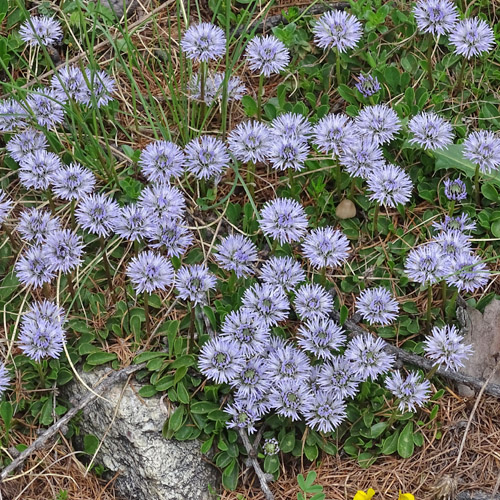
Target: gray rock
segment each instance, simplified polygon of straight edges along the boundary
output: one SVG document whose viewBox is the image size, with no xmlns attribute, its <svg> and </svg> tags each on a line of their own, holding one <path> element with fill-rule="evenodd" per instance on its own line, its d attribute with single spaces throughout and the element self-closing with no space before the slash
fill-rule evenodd
<svg viewBox="0 0 500 500">
<path fill-rule="evenodd" d="M 116 14 L 117 18 L 122 18 L 126 10 L 128 15 L 132 14 L 136 9 L 138 4 L 136 0 L 100 0 L 101 4 L 106 7 L 110 9 Z"/>
<path fill-rule="evenodd" d="M 465 334 L 465 341 L 473 346 L 474 352 L 465 362 L 464 368 L 460 370 L 463 373 L 481 379 L 487 379 L 497 364 L 497 359 L 500 352 L 500 300 L 493 300 L 485 309 L 483 314 L 478 310 L 468 307 L 467 312 L 470 319 L 470 323 Z M 470 397 L 475 393 L 471 389 L 465 386 L 459 386 L 459 391 L 461 395 Z M 500 370 L 497 370 L 490 383 L 500 384 Z"/>
<path fill-rule="evenodd" d="M 468 491 L 462 492 L 457 495 L 456 500 L 500 500 L 500 498 L 498 495 L 492 496 L 492 493 L 487 493 L 483 491 L 477 490 Z"/>
<path fill-rule="evenodd" d="M 196 441 L 177 441 L 164 439 L 161 433 L 162 427 L 167 417 L 166 409 L 159 397 L 143 399 L 128 384 L 123 392 L 123 386 L 115 386 L 103 395 L 109 402 L 99 398 L 85 408 L 79 424 L 83 434 L 93 434 L 102 441 L 96 460 L 114 473 L 121 472 L 115 483 L 118 492 L 132 500 L 212 500 L 208 486 L 215 486 L 219 482 L 216 470 L 205 460 L 200 451 L 200 443 Z M 79 374 L 90 388 L 106 373 L 105 369 Z M 76 381 L 65 392 L 69 398 L 78 398 L 88 390 Z M 136 391 L 140 390 L 140 384 L 132 382 Z"/>
</svg>

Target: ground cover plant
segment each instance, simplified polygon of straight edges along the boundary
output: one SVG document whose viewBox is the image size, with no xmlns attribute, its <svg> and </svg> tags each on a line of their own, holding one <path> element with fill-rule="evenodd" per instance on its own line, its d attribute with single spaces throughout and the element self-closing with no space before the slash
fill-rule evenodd
<svg viewBox="0 0 500 500">
<path fill-rule="evenodd" d="M 2 133 L 0 287 L 3 321 L 0 375 L 3 450 L 14 444 L 10 433 L 51 425 L 70 409 L 57 389 L 78 377 L 78 368 L 137 366 L 142 398 L 165 394 L 173 409 L 163 428 L 166 439 L 201 439 L 203 452 L 212 451 L 225 488 L 236 489 L 243 457 L 250 455 L 265 492 L 270 495 L 266 473 L 277 479 L 282 465 L 296 459 L 315 461 L 323 454 L 347 454 L 367 468 L 381 455 L 397 454 L 407 460 L 423 442 L 422 428 L 439 427 L 436 404 L 444 386 L 436 371 L 459 372 L 472 347 L 465 342 L 456 309 L 463 302 L 481 309 L 497 294 L 497 247 L 500 236 L 498 104 L 499 54 L 495 40 L 497 20 L 489 1 L 457 5 L 447 0 L 423 0 L 413 4 L 360 0 L 340 8 L 314 2 L 305 9 L 289 8 L 278 25 L 261 24 L 274 6 L 247 2 L 176 3 L 163 18 L 158 12 L 141 21 L 120 23 L 107 7 L 75 1 L 59 4 L 0 1 L 2 93 L 0 123 Z M 400 363 L 401 351 L 417 354 L 411 366 Z M 68 428 L 68 438 L 79 431 L 76 422 Z M 3 452 L 3 467 L 14 458 Z"/>
</svg>

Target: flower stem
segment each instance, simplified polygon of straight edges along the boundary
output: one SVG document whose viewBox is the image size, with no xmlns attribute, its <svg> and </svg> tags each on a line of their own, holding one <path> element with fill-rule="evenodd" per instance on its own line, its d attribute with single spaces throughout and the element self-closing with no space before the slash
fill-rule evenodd
<svg viewBox="0 0 500 500">
<path fill-rule="evenodd" d="M 288 168 L 288 180 L 290 189 L 292 189 L 292 188 L 294 184 L 294 177 L 293 173 L 294 173 L 292 168 Z"/>
<path fill-rule="evenodd" d="M 432 64 L 433 42 L 433 37 L 431 36 L 428 41 L 427 58 L 427 71 L 428 81 L 430 86 L 430 90 L 432 90 L 434 86 L 434 84 L 432 72 Z"/>
<path fill-rule="evenodd" d="M 378 203 L 375 206 L 373 219 L 372 236 L 372 237 L 378 234 L 378 218 L 380 206 Z"/>
<path fill-rule="evenodd" d="M 477 206 L 480 207 L 481 201 L 480 193 L 479 180 L 480 174 L 479 165 L 476 165 L 475 173 L 474 178 L 474 189 L 475 201 Z"/>
<path fill-rule="evenodd" d="M 430 333 L 432 320 L 432 300 L 433 298 L 432 287 L 429 283 L 427 290 L 427 302 L 426 323 L 426 334 Z"/>
<path fill-rule="evenodd" d="M 202 122 L 203 124 L 203 119 L 206 111 L 206 107 L 205 98 L 206 90 L 207 68 L 207 62 L 201 62 L 200 67 L 200 102 L 201 100 L 200 107 L 200 126 Z"/>
<path fill-rule="evenodd" d="M 447 284 L 446 280 L 443 280 L 442 283 L 442 308 L 443 318 L 445 318 L 446 310 L 447 290 Z"/>
<path fill-rule="evenodd" d="M 49 206 L 51 211 L 53 215 L 56 215 L 56 209 L 54 201 L 50 189 L 48 189 L 45 191 Z"/>
<path fill-rule="evenodd" d="M 449 205 L 449 216 L 451 217 L 453 215 L 455 207 L 455 200 L 452 200 Z"/>
<path fill-rule="evenodd" d="M 262 73 L 259 77 L 259 82 L 257 98 L 257 119 L 260 121 L 262 117 L 262 98 L 263 90 L 264 76 Z"/>
<path fill-rule="evenodd" d="M 434 376 L 438 369 L 440 365 L 439 364 L 435 364 L 435 366 L 434 364 L 428 373 L 427 373 L 425 377 L 427 380 L 431 380 L 433 376 Z"/>
<path fill-rule="evenodd" d="M 464 58 L 463 57 L 462 64 L 458 78 L 455 86 L 455 90 L 457 93 L 461 91 L 462 90 L 464 73 L 465 73 L 465 67 L 468 59 Z"/>
<path fill-rule="evenodd" d="M 336 168 L 336 188 L 338 197 L 340 200 L 342 192 L 341 189 L 342 175 L 341 166 L 339 161 L 337 161 Z"/>
<path fill-rule="evenodd" d="M 249 162 L 247 165 L 247 174 L 246 179 L 249 192 L 250 195 L 252 199 L 254 198 L 255 186 L 255 175 L 256 167 L 254 162 Z"/>
<path fill-rule="evenodd" d="M 449 323 L 452 320 L 453 314 L 456 308 L 456 303 L 458 295 L 458 289 L 455 289 L 455 290 L 449 301 L 449 304 L 446 309 L 447 312 L 446 319 Z"/>
<path fill-rule="evenodd" d="M 148 292 L 144 292 L 144 306 L 145 318 L 146 330 L 147 338 L 150 339 L 151 335 L 151 326 L 149 308 L 149 294 Z"/>
<path fill-rule="evenodd" d="M 74 198 L 72 201 L 71 199 L 70 210 L 71 226 L 73 230 L 76 230 L 75 211 L 76 201 Z"/>
<path fill-rule="evenodd" d="M 111 274 L 110 265 L 107 257 L 105 244 L 104 237 L 100 237 L 100 245 L 103 256 L 103 262 L 109 288 L 113 297 L 114 297 L 114 293 L 113 282 Z"/>
<path fill-rule="evenodd" d="M 339 49 L 335 49 L 336 57 L 335 66 L 336 64 L 336 81 L 337 87 L 341 85 L 342 81 L 341 73 L 340 54 L 338 50 Z"/>
</svg>

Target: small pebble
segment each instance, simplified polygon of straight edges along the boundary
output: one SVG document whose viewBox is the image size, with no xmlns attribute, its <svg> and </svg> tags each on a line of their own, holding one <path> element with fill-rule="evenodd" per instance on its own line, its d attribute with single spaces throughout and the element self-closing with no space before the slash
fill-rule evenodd
<svg viewBox="0 0 500 500">
<path fill-rule="evenodd" d="M 340 202 L 336 208 L 336 216 L 340 219 L 347 219 L 352 218 L 356 216 L 356 208 L 354 203 L 350 200 L 346 198 Z"/>
</svg>

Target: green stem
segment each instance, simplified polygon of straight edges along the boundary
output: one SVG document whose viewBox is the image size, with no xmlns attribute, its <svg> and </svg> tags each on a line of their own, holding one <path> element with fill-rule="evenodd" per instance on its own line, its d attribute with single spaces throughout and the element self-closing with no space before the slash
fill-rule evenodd
<svg viewBox="0 0 500 500">
<path fill-rule="evenodd" d="M 451 200 L 451 201 L 449 205 L 449 216 L 451 217 L 453 215 L 455 207 L 455 200 Z"/>
<path fill-rule="evenodd" d="M 426 334 L 430 333 L 431 329 L 432 317 L 432 300 L 433 298 L 432 287 L 429 283 L 427 290 L 427 302 L 426 323 Z"/>
<path fill-rule="evenodd" d="M 191 304 L 190 311 L 190 320 L 188 333 L 189 333 L 188 341 L 186 350 L 187 354 L 190 354 L 190 348 L 194 343 L 195 318 L 195 309 L 193 304 Z"/>
<path fill-rule="evenodd" d="M 290 190 L 294 185 L 294 172 L 292 168 L 288 168 L 288 179 Z"/>
<path fill-rule="evenodd" d="M 323 286 L 326 286 L 326 269 L 324 266 L 321 270 L 321 274 L 320 277 L 321 277 L 320 281 Z"/>
<path fill-rule="evenodd" d="M 342 81 L 341 73 L 340 54 L 338 50 L 339 49 L 335 49 L 336 57 L 335 66 L 336 64 L 336 81 L 337 87 L 341 85 Z"/>
<path fill-rule="evenodd" d="M 206 110 L 205 96 L 206 90 L 207 68 L 207 62 L 202 62 L 200 66 L 200 101 L 201 99 L 200 108 L 200 126 L 202 122 L 203 124 L 203 120 Z"/>
<path fill-rule="evenodd" d="M 148 340 L 151 336 L 151 325 L 149 309 L 149 294 L 148 292 L 144 292 L 144 307 L 145 317 L 146 331 Z"/>
<path fill-rule="evenodd" d="M 467 63 L 467 59 L 464 57 L 462 60 L 462 64 L 458 78 L 455 86 L 455 90 L 458 94 L 462 89 L 464 75 L 465 71 L 465 67 Z"/>
<path fill-rule="evenodd" d="M 44 363 L 40 362 L 41 363 L 36 363 L 37 369 L 39 376 L 40 382 L 40 386 L 43 388 L 45 388 L 45 382 Z"/>
<path fill-rule="evenodd" d="M 257 98 L 257 119 L 260 121 L 262 117 L 262 104 L 264 76 L 262 73 L 259 77 L 259 82 Z"/>
<path fill-rule="evenodd" d="M 474 189 L 475 201 L 477 206 L 480 207 L 481 201 L 480 193 L 479 180 L 480 174 L 479 165 L 476 165 L 475 173 L 474 178 Z"/>
<path fill-rule="evenodd" d="M 251 197 L 254 198 L 255 186 L 255 175 L 256 167 L 254 162 L 249 162 L 247 165 L 247 174 L 246 176 L 247 184 Z"/>
<path fill-rule="evenodd" d="M 430 90 L 432 90 L 434 86 L 434 84 L 432 72 L 432 63 L 433 41 L 433 37 L 431 36 L 428 41 L 427 58 L 427 74 L 430 87 Z"/>
<path fill-rule="evenodd" d="M 339 161 L 337 161 L 336 170 L 336 189 L 339 200 L 341 198 L 342 190 L 341 192 L 342 173 L 341 166 Z"/>
<path fill-rule="evenodd" d="M 446 280 L 443 280 L 442 283 L 442 308 L 443 318 L 445 318 L 446 312 L 447 291 L 447 284 Z"/>
<path fill-rule="evenodd" d="M 377 203 L 375 206 L 373 219 L 372 236 L 372 237 L 378 234 L 378 218 L 380 207 L 381 206 Z"/>
<path fill-rule="evenodd" d="M 449 303 L 446 309 L 447 315 L 446 313 L 446 317 L 447 323 L 451 321 L 453 317 L 453 312 L 455 311 L 456 307 L 456 303 L 458 295 L 458 289 L 455 289 L 455 290 L 449 301 Z"/>
<path fill-rule="evenodd" d="M 71 199 L 70 210 L 71 226 L 73 230 L 76 230 L 75 211 L 76 201 L 74 198 L 72 201 Z"/>
<path fill-rule="evenodd" d="M 110 266 L 109 261 L 107 257 L 105 241 L 104 242 L 104 237 L 100 237 L 100 245 L 103 257 L 103 262 L 107 279 L 109 289 L 110 289 L 112 296 L 113 298 L 114 296 L 113 281 L 112 279 Z"/>
<path fill-rule="evenodd" d="M 431 380 L 436 373 L 439 368 L 440 365 L 439 364 L 435 364 L 435 366 L 434 364 L 428 373 L 427 373 L 425 377 L 427 380 Z"/>
<path fill-rule="evenodd" d="M 351 180 L 349 191 L 348 198 L 349 199 L 354 202 L 354 198 L 356 185 L 356 178 L 353 177 Z"/>
<path fill-rule="evenodd" d="M 53 215 L 56 215 L 56 209 L 54 201 L 50 189 L 48 189 L 45 191 L 49 206 L 51 211 Z"/>
</svg>

